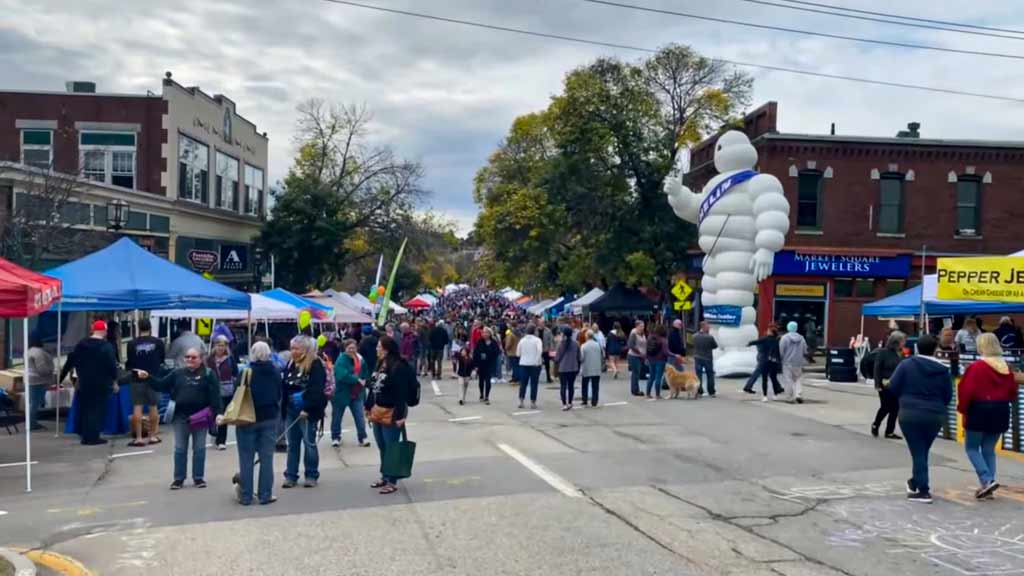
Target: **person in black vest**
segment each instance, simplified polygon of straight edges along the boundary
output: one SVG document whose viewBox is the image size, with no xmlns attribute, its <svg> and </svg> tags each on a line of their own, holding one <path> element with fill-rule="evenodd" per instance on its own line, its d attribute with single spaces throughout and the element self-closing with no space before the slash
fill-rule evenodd
<svg viewBox="0 0 1024 576">
<path fill-rule="evenodd" d="M 60 382 L 64 380 L 71 370 L 75 370 L 77 376 L 76 391 L 79 400 L 77 415 L 77 428 L 83 445 L 100 445 L 108 443 L 100 435 L 106 415 L 107 405 L 111 393 L 116 393 L 120 390 L 117 383 L 118 373 L 118 366 L 113 346 L 107 340 L 107 323 L 101 320 L 93 322 L 91 336 L 80 341 L 75 347 L 61 371 Z"/>
<path fill-rule="evenodd" d="M 149 444 L 161 443 L 158 430 L 159 424 L 158 402 L 159 396 L 149 383 L 139 379 L 133 373 L 131 380 L 131 393 L 133 408 L 132 422 L 135 439 L 127 445 L 136 447 L 144 446 L 142 418 L 144 410 L 149 407 Z M 147 318 L 139 321 L 139 337 L 130 341 L 127 346 L 127 356 L 125 368 L 130 371 L 135 369 L 144 370 L 151 374 L 160 374 L 165 360 L 165 348 L 162 340 L 151 335 L 151 323 Z"/>
</svg>

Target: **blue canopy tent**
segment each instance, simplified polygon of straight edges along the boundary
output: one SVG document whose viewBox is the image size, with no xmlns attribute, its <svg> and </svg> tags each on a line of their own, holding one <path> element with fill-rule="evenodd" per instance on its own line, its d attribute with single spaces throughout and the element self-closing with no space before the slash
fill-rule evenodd
<svg viewBox="0 0 1024 576">
<path fill-rule="evenodd" d="M 930 316 L 950 316 L 956 314 L 970 315 L 1024 313 L 1024 304 L 1019 303 L 1001 302 L 958 301 L 931 299 L 926 298 L 924 304 L 924 312 Z M 862 310 L 862 316 L 879 317 L 895 317 L 918 316 L 921 311 L 921 301 L 922 285 L 918 285 L 905 291 L 878 301 L 863 305 Z"/>
<path fill-rule="evenodd" d="M 128 238 L 122 238 L 105 248 L 69 263 L 47 271 L 47 275 L 61 280 L 65 290 L 62 311 L 108 311 L 185 309 L 223 309 L 250 310 L 250 300 L 248 295 L 208 279 L 149 252 Z"/>
<path fill-rule="evenodd" d="M 208 279 L 149 252 L 128 238 L 123 238 L 108 246 L 72 262 L 47 271 L 47 275 L 61 280 L 65 297 L 61 304 L 61 311 L 122 311 L 182 309 L 222 309 L 249 310 L 251 306 L 248 295 Z M 132 409 L 129 386 L 123 386 L 120 393 L 110 399 L 103 431 L 108 434 L 120 434 L 127 430 L 127 422 Z M 77 394 L 71 408 L 65 432 L 76 432 Z M 60 331 L 58 327 L 58 350 L 60 350 Z"/>
<path fill-rule="evenodd" d="M 319 310 L 329 314 L 333 311 L 333 308 L 303 297 L 282 288 L 277 288 L 260 293 L 261 295 L 292 305 L 298 308 L 308 308 L 314 310 Z"/>
</svg>

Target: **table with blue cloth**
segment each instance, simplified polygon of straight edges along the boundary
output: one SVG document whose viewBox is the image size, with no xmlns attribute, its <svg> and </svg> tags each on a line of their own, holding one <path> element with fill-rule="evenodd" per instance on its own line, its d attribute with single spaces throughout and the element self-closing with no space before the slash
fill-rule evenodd
<svg viewBox="0 0 1024 576">
<path fill-rule="evenodd" d="M 128 434 L 130 430 L 130 420 L 133 409 L 130 391 L 130 386 L 120 386 L 119 393 L 111 395 L 108 399 L 106 415 L 102 431 L 104 435 L 112 436 Z M 64 433 L 73 434 L 78 434 L 78 424 L 79 396 L 76 392 L 73 398 L 72 404 L 68 414 Z"/>
</svg>

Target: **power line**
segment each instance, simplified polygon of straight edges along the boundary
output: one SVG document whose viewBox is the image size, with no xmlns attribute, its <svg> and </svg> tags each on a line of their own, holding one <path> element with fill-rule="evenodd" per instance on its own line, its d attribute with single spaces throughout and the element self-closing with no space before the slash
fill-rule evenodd
<svg viewBox="0 0 1024 576">
<path fill-rule="evenodd" d="M 324 0 L 325 2 L 387 13 L 472 27 L 583 44 L 648 53 L 658 53 L 656 49 L 594 40 L 557 34 L 539 32 L 472 21 L 384 7 L 345 0 Z M 871 79 L 778 66 L 761 64 L 718 58 L 710 58 L 715 61 L 736 66 L 752 68 L 875 85 L 989 99 L 1017 103 L 1024 103 L 1024 98 L 984 93 L 971 92 L 930 86 Z"/>
<path fill-rule="evenodd" d="M 738 0 L 743 2 L 792 10 L 834 16 L 843 18 L 852 19 L 916 28 L 1003 39 L 1024 40 L 1024 36 L 1018 36 L 971 30 L 966 30 L 942 26 L 904 21 L 847 13 L 837 12 L 816 8 L 797 6 L 764 0 Z M 904 17 L 891 16 L 896 19 Z M 809 2 L 805 4 L 817 5 Z"/>
<path fill-rule="evenodd" d="M 881 40 L 783 27 L 695 14 L 635 5 L 605 0 L 581 0 L 589 3 L 653 13 L 727 24 L 757 29 L 778 31 L 820 37 L 880 45 L 981 56 L 1012 59 L 1024 60 L 1024 55 L 966 50 L 892 41 Z"/>
<path fill-rule="evenodd" d="M 1020 30 L 983 26 L 932 19 L 899 15 L 845 7 L 841 6 L 802 0 L 785 0 L 791 3 L 833 9 L 843 11 L 876 16 L 881 16 L 928 23 L 953 26 L 998 32 L 1005 32 L 1019 34 L 1024 34 L 1024 31 Z"/>
</svg>

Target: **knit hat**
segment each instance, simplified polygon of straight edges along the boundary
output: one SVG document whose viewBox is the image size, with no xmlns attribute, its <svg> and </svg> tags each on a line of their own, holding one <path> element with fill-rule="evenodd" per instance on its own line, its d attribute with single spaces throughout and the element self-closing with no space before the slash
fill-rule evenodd
<svg viewBox="0 0 1024 576">
<path fill-rule="evenodd" d="M 787 331 L 793 333 L 797 332 L 798 328 L 798 324 L 794 321 L 792 321 L 787 324 Z"/>
<path fill-rule="evenodd" d="M 91 332 L 106 332 L 108 329 L 107 323 L 102 320 L 96 320 L 92 325 Z"/>
</svg>

